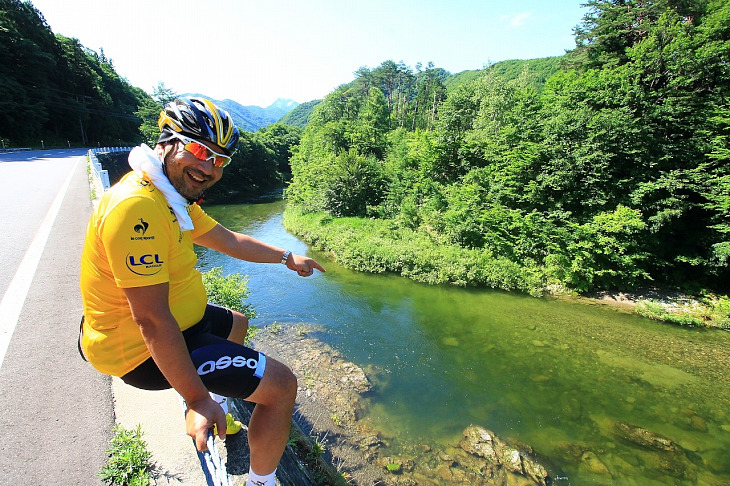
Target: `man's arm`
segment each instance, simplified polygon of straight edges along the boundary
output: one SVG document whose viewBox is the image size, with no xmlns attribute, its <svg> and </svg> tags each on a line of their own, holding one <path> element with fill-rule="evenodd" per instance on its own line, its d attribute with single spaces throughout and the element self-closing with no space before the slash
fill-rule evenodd
<svg viewBox="0 0 730 486">
<path fill-rule="evenodd" d="M 208 431 L 216 423 L 220 432 L 225 431 L 226 425 L 225 416 L 222 409 L 211 397 L 202 382 L 191 360 L 182 333 L 168 305 L 169 287 L 167 283 L 124 289 L 134 319 L 139 326 L 143 338 L 156 364 L 170 384 L 185 400 L 189 410 L 186 416 L 186 427 L 188 435 L 194 438 L 199 451 L 205 450 Z"/>
<path fill-rule="evenodd" d="M 249 236 L 231 231 L 219 224 L 210 231 L 196 238 L 194 242 L 199 245 L 204 246 L 242 260 L 259 263 L 279 263 L 284 253 L 283 249 L 267 244 Z M 297 271 L 300 276 L 307 276 L 312 274 L 314 269 L 325 272 L 324 268 L 311 258 L 303 256 L 291 254 L 286 263 L 287 267 L 293 271 Z"/>
</svg>

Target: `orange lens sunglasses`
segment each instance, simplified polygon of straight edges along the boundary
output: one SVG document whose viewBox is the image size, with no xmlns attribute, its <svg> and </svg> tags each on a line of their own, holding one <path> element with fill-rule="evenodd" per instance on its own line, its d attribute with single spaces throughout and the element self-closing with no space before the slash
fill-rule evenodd
<svg viewBox="0 0 730 486">
<path fill-rule="evenodd" d="M 215 152 L 205 145 L 197 141 L 179 134 L 175 133 L 174 137 L 178 139 L 184 143 L 184 149 L 190 153 L 199 160 L 205 161 L 212 160 L 213 165 L 218 168 L 225 168 L 231 161 L 231 157 Z"/>
</svg>

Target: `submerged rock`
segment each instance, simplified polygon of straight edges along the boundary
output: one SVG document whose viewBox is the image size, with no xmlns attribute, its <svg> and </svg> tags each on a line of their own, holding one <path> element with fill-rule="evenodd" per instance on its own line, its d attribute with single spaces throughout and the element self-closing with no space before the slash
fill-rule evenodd
<svg viewBox="0 0 730 486">
<path fill-rule="evenodd" d="M 499 468 L 511 473 L 526 477 L 531 480 L 531 484 L 546 485 L 549 480 L 549 476 L 545 468 L 522 450 L 509 444 L 484 427 L 471 425 L 463 431 L 464 439 L 458 444 L 462 449 L 475 456 L 485 459 L 492 470 L 489 476 L 496 476 L 499 472 Z"/>
<path fill-rule="evenodd" d="M 624 439 L 637 445 L 648 448 L 666 451 L 675 451 L 677 446 L 669 439 L 647 429 L 624 422 L 616 422 L 615 429 L 619 436 Z"/>
<path fill-rule="evenodd" d="M 611 473 L 607 466 L 600 460 L 596 454 L 590 451 L 587 451 L 582 455 L 581 460 L 580 470 L 586 472 L 603 476 L 612 477 Z"/>
</svg>

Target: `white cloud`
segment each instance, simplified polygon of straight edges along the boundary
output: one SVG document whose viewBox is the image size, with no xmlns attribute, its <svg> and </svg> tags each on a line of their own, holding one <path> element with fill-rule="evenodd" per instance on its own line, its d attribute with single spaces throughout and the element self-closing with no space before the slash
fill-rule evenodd
<svg viewBox="0 0 730 486">
<path fill-rule="evenodd" d="M 510 27 L 518 28 L 523 26 L 526 20 L 530 18 L 533 15 L 529 12 L 524 12 L 522 13 L 513 14 L 507 15 L 501 15 L 500 18 L 504 21 L 506 21 L 507 25 Z"/>
</svg>

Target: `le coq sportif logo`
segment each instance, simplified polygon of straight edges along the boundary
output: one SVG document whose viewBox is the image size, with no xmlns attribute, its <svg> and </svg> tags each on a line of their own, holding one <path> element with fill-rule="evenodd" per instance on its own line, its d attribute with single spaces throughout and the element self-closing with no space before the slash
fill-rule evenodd
<svg viewBox="0 0 730 486">
<path fill-rule="evenodd" d="M 149 226 L 150 225 L 141 218 L 139 218 L 140 223 L 135 225 L 134 227 L 134 231 L 144 236 Z"/>
<path fill-rule="evenodd" d="M 139 223 L 134 225 L 133 229 L 137 236 L 131 236 L 129 240 L 136 241 L 147 240 L 151 240 L 155 239 L 154 235 L 146 236 L 149 227 L 149 223 L 145 222 L 143 218 L 139 218 Z"/>
</svg>

